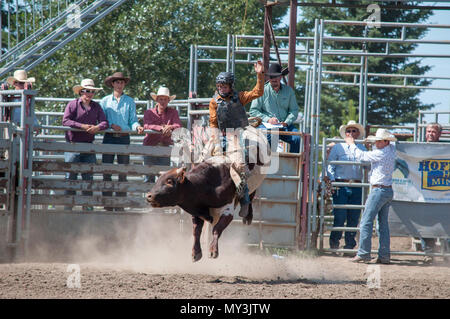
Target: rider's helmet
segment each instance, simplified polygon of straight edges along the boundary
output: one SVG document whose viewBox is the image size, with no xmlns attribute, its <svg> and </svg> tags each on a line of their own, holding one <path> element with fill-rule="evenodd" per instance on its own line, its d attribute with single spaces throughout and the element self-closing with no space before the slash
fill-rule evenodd
<svg viewBox="0 0 450 319">
<path fill-rule="evenodd" d="M 216 85 L 219 84 L 229 84 L 232 92 L 233 88 L 234 90 L 234 83 L 235 79 L 234 78 L 234 74 L 231 72 L 221 72 L 216 78 Z M 223 97 L 224 97 L 228 96 L 231 92 L 227 94 L 225 95 L 227 96 L 223 96 L 223 93 L 219 92 L 219 94 Z"/>
</svg>

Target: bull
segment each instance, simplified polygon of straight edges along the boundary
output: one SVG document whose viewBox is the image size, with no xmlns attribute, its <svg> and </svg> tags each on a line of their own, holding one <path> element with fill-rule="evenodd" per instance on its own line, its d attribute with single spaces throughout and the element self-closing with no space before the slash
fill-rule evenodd
<svg viewBox="0 0 450 319">
<path fill-rule="evenodd" d="M 153 188 L 146 196 L 146 200 L 154 207 L 178 206 L 188 213 L 192 215 L 194 243 L 192 249 L 192 261 L 196 262 L 202 258 L 200 239 L 205 220 L 213 225 L 212 234 L 212 240 L 209 247 L 209 258 L 215 258 L 219 256 L 218 241 L 222 233 L 232 221 L 234 211 L 238 209 L 239 202 L 236 195 L 236 185 L 230 172 L 231 163 L 226 156 L 216 156 L 205 159 L 189 169 L 183 168 L 174 168 L 161 174 Z M 247 181 L 250 197 L 252 201 L 257 189 L 265 178 L 263 171 L 268 162 L 267 157 L 262 156 L 259 145 L 254 152 L 256 160 L 249 166 L 251 173 Z M 250 203 L 247 215 L 242 218 L 244 224 L 250 225 L 253 218 L 253 209 Z M 264 136 L 266 151 L 270 152 L 270 147 L 266 141 Z"/>
</svg>

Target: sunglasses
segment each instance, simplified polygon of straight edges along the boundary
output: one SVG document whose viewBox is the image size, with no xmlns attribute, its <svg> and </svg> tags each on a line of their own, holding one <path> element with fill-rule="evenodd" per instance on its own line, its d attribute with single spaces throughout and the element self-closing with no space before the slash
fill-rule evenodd
<svg viewBox="0 0 450 319">
<path fill-rule="evenodd" d="M 79 92 L 84 93 L 94 93 L 97 91 L 93 90 L 83 89 Z"/>
<path fill-rule="evenodd" d="M 350 129 L 345 131 L 347 132 L 345 133 L 353 133 L 360 132 L 356 129 Z"/>
</svg>

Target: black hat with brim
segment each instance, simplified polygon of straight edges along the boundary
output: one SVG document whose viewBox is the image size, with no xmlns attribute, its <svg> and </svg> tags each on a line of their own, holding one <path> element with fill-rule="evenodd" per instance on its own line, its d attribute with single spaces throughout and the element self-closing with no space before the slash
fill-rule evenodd
<svg viewBox="0 0 450 319">
<path fill-rule="evenodd" d="M 272 78 L 286 75 L 289 73 L 288 68 L 282 69 L 281 65 L 277 63 L 273 63 L 275 64 L 270 64 L 268 72 L 266 74 L 270 77 Z"/>
</svg>

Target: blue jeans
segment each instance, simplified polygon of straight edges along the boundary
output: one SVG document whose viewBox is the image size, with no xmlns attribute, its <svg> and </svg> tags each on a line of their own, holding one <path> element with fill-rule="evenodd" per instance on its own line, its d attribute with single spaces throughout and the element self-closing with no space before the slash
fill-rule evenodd
<svg viewBox="0 0 450 319">
<path fill-rule="evenodd" d="M 241 199 L 240 200 L 240 204 L 242 208 L 242 206 L 250 203 L 249 190 L 248 185 L 249 184 L 245 183 L 243 191 L 243 195 Z M 225 153 L 227 150 L 228 142 L 226 138 L 226 136 L 220 135 L 220 140 L 222 148 L 222 151 Z M 247 163 L 248 153 L 248 149 L 247 149 L 244 144 L 244 158 Z M 243 143 L 245 144 L 245 140 Z"/>
<path fill-rule="evenodd" d="M 296 135 L 279 135 L 279 139 L 289 144 L 290 146 L 290 153 L 299 153 L 300 147 L 300 136 Z M 299 132 L 297 128 L 292 124 L 284 128 L 280 129 L 280 131 Z M 271 134 L 267 134 L 267 139 L 269 143 L 270 146 L 271 144 Z M 266 129 L 264 125 L 259 125 L 261 126 L 258 126 L 259 129 Z"/>
<path fill-rule="evenodd" d="M 103 140 L 103 144 L 111 144 L 130 145 L 130 136 L 126 135 L 118 137 L 114 137 L 111 133 L 106 133 Z M 102 154 L 102 163 L 106 163 L 113 164 L 114 160 L 116 154 Z M 117 160 L 118 164 L 129 164 L 130 159 L 130 155 L 123 155 L 117 154 Z M 103 181 L 112 181 L 112 174 L 103 174 Z M 119 174 L 119 181 L 122 182 L 127 181 L 126 174 Z M 116 192 L 116 195 L 122 197 L 126 196 L 126 192 Z M 103 192 L 103 196 L 112 196 L 112 192 Z"/>
<path fill-rule="evenodd" d="M 64 154 L 65 162 L 70 163 L 96 163 L 96 155 L 89 153 L 81 153 L 65 152 Z M 77 180 L 78 173 L 66 173 L 66 180 Z M 83 180 L 93 180 L 93 174 L 89 173 L 82 173 L 81 175 Z M 65 193 L 67 195 L 75 195 L 77 191 L 70 190 L 66 190 Z M 92 191 L 82 191 L 82 195 L 88 196 L 92 196 Z"/>
<path fill-rule="evenodd" d="M 170 166 L 170 159 L 167 157 L 147 156 L 143 156 L 144 161 L 144 165 L 148 166 L 157 165 L 166 166 Z M 144 182 L 146 183 L 150 183 L 153 179 L 153 182 L 156 175 L 152 174 L 150 175 L 145 175 L 144 178 Z"/>
<path fill-rule="evenodd" d="M 422 250 L 427 253 L 432 253 L 436 245 L 436 239 L 434 238 L 420 238 L 421 242 Z"/>
<path fill-rule="evenodd" d="M 361 205 L 362 193 L 362 189 L 359 187 L 346 187 L 339 187 L 337 191 L 333 195 L 333 204 L 338 205 L 348 204 L 353 205 Z M 346 227 L 357 227 L 360 215 L 360 210 L 350 209 L 337 209 L 333 209 L 334 219 L 333 227 L 343 227 L 346 221 Z M 342 236 L 342 231 L 332 231 L 329 238 L 330 248 L 339 249 L 339 242 Z M 355 237 L 357 232 L 345 232 L 345 244 L 344 249 L 353 249 L 356 245 Z"/>
<path fill-rule="evenodd" d="M 360 234 L 359 247 L 357 255 L 365 259 L 370 259 L 373 226 L 374 218 L 378 215 L 378 223 L 379 247 L 378 254 L 379 258 L 385 260 L 390 258 L 390 237 L 388 219 L 389 207 L 393 197 L 393 192 L 392 188 L 373 188 L 370 193 L 366 201 L 364 213 L 363 213 L 360 225 Z"/>
</svg>

